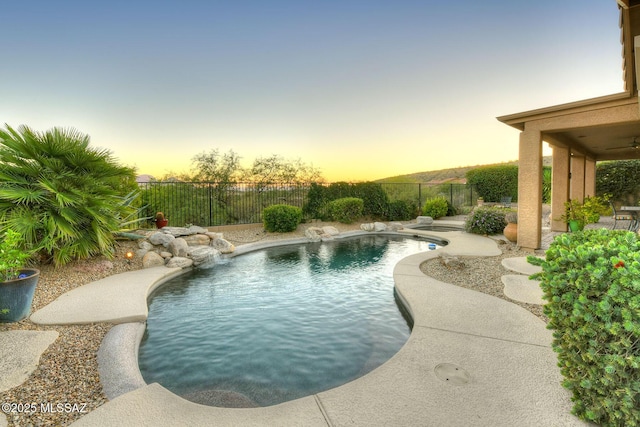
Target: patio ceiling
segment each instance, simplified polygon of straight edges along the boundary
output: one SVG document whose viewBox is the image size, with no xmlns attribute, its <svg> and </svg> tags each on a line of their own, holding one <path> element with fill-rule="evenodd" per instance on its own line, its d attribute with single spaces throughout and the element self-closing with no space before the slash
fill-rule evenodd
<svg viewBox="0 0 640 427">
<path fill-rule="evenodd" d="M 632 96 L 627 92 L 519 113 L 496 118 L 500 121 L 522 131 L 531 127 L 539 129 L 542 133 L 542 139 L 552 145 L 571 148 L 573 154 L 587 156 L 597 161 L 610 160 L 640 159 L 640 111 L 638 107 L 638 98 Z"/>
<path fill-rule="evenodd" d="M 627 123 L 623 124 L 606 126 L 576 128 L 564 131 L 545 133 L 546 139 L 550 142 L 555 141 L 557 145 L 559 144 L 570 147 L 574 152 L 586 154 L 597 161 L 609 160 L 640 159 L 640 123 Z"/>
</svg>

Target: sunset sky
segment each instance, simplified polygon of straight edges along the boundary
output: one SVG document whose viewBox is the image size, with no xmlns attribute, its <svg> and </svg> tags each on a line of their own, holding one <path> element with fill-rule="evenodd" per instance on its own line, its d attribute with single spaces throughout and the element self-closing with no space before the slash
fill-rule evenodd
<svg viewBox="0 0 640 427">
<path fill-rule="evenodd" d="M 325 179 L 359 181 L 429 170 L 515 160 L 518 156 L 518 132 L 495 120 L 499 116 L 623 91 L 618 7 L 614 0 L 566 0 L 510 1 L 348 0 L 128 1 L 22 0 L 2 4 L 0 87 L 0 125 L 27 125 L 40 132 L 55 126 L 72 127 L 91 136 L 92 145 L 111 150 L 121 163 L 137 168 L 138 173 L 158 176 L 189 171 L 193 156 L 213 148 L 238 153 L 247 167 L 257 158 L 276 154 L 291 160 L 299 159 L 321 170 Z"/>
</svg>

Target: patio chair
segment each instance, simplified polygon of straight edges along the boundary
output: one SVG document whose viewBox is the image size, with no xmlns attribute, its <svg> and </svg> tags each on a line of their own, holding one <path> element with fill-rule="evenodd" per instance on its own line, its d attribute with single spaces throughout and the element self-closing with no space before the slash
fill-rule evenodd
<svg viewBox="0 0 640 427">
<path fill-rule="evenodd" d="M 630 221 L 626 228 L 630 230 L 637 227 L 637 220 L 634 213 L 629 211 L 620 211 L 615 208 L 614 204 L 610 202 L 610 205 L 612 209 L 612 216 L 614 223 L 612 229 L 616 229 L 617 223 L 619 221 Z"/>
</svg>

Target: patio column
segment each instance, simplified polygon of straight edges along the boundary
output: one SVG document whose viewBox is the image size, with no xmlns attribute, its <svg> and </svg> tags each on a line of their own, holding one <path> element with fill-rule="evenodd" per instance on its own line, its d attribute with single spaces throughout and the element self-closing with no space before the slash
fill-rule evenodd
<svg viewBox="0 0 640 427">
<path fill-rule="evenodd" d="M 519 146 L 518 204 L 518 246 L 529 249 L 538 249 L 541 245 L 541 219 L 542 197 L 542 141 L 541 132 L 536 129 L 526 129 L 520 133 Z"/>
<path fill-rule="evenodd" d="M 571 156 L 571 170 L 570 193 L 570 199 L 576 199 L 582 203 L 585 196 L 585 157 L 575 154 Z"/>
<path fill-rule="evenodd" d="M 585 163 L 585 197 L 592 197 L 596 195 L 596 161 L 590 158 L 586 158 Z"/>
<path fill-rule="evenodd" d="M 560 216 L 564 214 L 564 203 L 569 200 L 570 163 L 570 149 L 563 147 L 553 146 L 552 159 L 552 184 L 551 207 L 551 231 L 567 232 L 567 224 L 563 221 L 559 220 Z"/>
</svg>

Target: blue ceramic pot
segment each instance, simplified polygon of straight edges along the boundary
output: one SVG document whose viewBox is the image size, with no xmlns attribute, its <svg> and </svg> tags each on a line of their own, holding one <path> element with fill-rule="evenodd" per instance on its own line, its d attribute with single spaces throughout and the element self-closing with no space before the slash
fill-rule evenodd
<svg viewBox="0 0 640 427">
<path fill-rule="evenodd" d="M 0 283 L 0 322 L 6 323 L 19 321 L 27 317 L 30 312 L 35 290 L 39 277 L 40 271 L 37 269 L 24 269 L 20 271 L 21 275 L 26 275 L 26 277 L 16 279 Z"/>
</svg>

